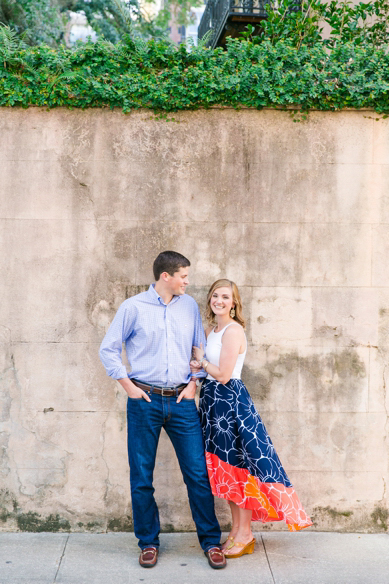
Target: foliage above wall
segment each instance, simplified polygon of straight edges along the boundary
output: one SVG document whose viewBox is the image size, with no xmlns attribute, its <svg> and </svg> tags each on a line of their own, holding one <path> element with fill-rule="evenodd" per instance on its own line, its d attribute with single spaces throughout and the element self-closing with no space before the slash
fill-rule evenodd
<svg viewBox="0 0 389 584">
<path fill-rule="evenodd" d="M 369 47 L 384 48 L 389 45 L 389 4 L 388 0 L 369 0 L 365 2 L 354 3 L 350 0 L 279 0 L 275 2 L 268 0 L 267 11 L 267 18 L 261 22 L 261 27 L 256 36 L 251 35 L 255 27 L 248 25 L 248 32 L 243 35 L 256 43 L 267 40 L 273 43 L 283 39 L 287 40 L 298 48 L 302 45 L 310 46 L 317 43 L 322 43 L 329 51 L 342 44 L 351 42 L 356 45 Z M 325 26 L 327 30 L 323 35 Z"/>
<path fill-rule="evenodd" d="M 46 46 L 26 47 L 10 29 L 0 27 L 0 106 L 39 106 L 48 107 L 65 106 L 75 108 L 99 107 L 122 108 L 126 112 L 136 108 L 171 111 L 216 106 L 250 107 L 254 108 L 296 106 L 300 109 L 335 110 L 345 108 L 371 108 L 380 113 L 389 113 L 389 60 L 386 25 L 378 26 L 386 13 L 386 0 L 377 1 L 354 8 L 345 3 L 347 9 L 340 13 L 333 1 L 327 9 L 327 21 L 332 23 L 333 33 L 329 40 L 323 41 L 318 33 L 321 14 L 300 11 L 292 13 L 293 26 L 286 24 L 286 17 L 280 12 L 270 15 L 261 38 L 251 38 L 249 29 L 245 40 L 229 39 L 226 49 L 207 49 L 204 42 L 197 47 L 176 46 L 166 41 L 144 41 L 128 34 L 115 45 L 103 39 L 78 45 L 73 49 L 62 47 L 55 49 Z M 375 13 L 372 26 L 366 21 Z M 295 0 L 283 0 L 287 4 Z"/>
</svg>

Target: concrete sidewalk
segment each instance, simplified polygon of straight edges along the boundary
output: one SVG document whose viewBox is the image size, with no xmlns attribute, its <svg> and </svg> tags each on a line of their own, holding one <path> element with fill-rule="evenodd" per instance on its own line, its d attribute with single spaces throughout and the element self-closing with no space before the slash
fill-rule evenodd
<svg viewBox="0 0 389 584">
<path fill-rule="evenodd" d="M 210 568 L 199 546 L 195 533 L 171 534 L 162 534 L 159 561 L 155 568 L 146 570 L 138 565 L 139 549 L 134 535 L 130 533 L 86 534 L 56 534 L 0 533 L 0 584 L 135 584 L 143 582 L 147 584 L 202 584 L 206 582 L 228 584 L 389 584 L 389 534 L 350 534 L 303 532 L 299 533 L 277 532 L 257 532 L 257 544 L 254 554 L 230 561 L 226 569 L 217 571 Z"/>
</svg>

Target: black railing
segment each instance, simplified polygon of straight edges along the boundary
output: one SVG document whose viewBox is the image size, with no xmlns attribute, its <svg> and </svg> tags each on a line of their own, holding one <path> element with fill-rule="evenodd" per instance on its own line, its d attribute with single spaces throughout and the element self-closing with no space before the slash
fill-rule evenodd
<svg viewBox="0 0 389 584">
<path fill-rule="evenodd" d="M 231 13 L 238 14 L 244 14 L 263 17 L 266 18 L 267 14 L 265 9 L 265 5 L 269 3 L 269 0 L 231 0 L 230 3 Z"/>
<path fill-rule="evenodd" d="M 203 38 L 206 33 L 211 30 L 213 33 L 206 45 L 213 47 L 215 46 L 226 23 L 228 17 L 233 15 L 240 16 L 251 16 L 255 17 L 266 18 L 267 14 L 264 6 L 269 3 L 269 0 L 208 0 L 207 4 L 198 28 L 198 38 Z"/>
<path fill-rule="evenodd" d="M 208 2 L 206 6 L 199 25 L 198 28 L 198 37 L 199 39 L 203 38 L 208 31 L 212 29 L 212 16 L 213 4 Z"/>
<path fill-rule="evenodd" d="M 267 18 L 266 5 L 271 3 L 273 0 L 208 0 L 207 4 L 198 28 L 198 38 L 200 39 L 204 37 L 208 31 L 213 31 L 206 43 L 208 47 L 215 47 L 226 30 L 231 25 L 231 21 L 239 21 L 249 23 L 251 18 L 253 22 L 258 23 L 263 19 Z M 289 9 L 294 11 L 300 8 L 301 0 L 296 0 L 293 7 Z M 227 26 L 227 20 L 230 22 Z"/>
</svg>

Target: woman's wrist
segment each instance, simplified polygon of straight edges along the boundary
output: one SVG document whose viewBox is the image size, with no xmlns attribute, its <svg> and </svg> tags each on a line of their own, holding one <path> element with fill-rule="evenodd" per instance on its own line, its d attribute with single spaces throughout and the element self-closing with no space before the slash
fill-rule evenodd
<svg viewBox="0 0 389 584">
<path fill-rule="evenodd" d="M 206 371 L 209 364 L 209 362 L 204 355 L 198 362 L 200 366 L 201 367 Z"/>
</svg>

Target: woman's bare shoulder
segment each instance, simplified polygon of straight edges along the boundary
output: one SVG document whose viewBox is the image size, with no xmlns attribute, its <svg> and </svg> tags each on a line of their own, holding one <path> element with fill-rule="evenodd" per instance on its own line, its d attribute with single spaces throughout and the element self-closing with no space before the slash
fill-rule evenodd
<svg viewBox="0 0 389 584">
<path fill-rule="evenodd" d="M 230 338 L 235 336 L 239 336 L 239 338 L 244 338 L 244 329 L 239 323 L 235 322 L 228 326 L 223 334 L 223 337 Z"/>
</svg>

